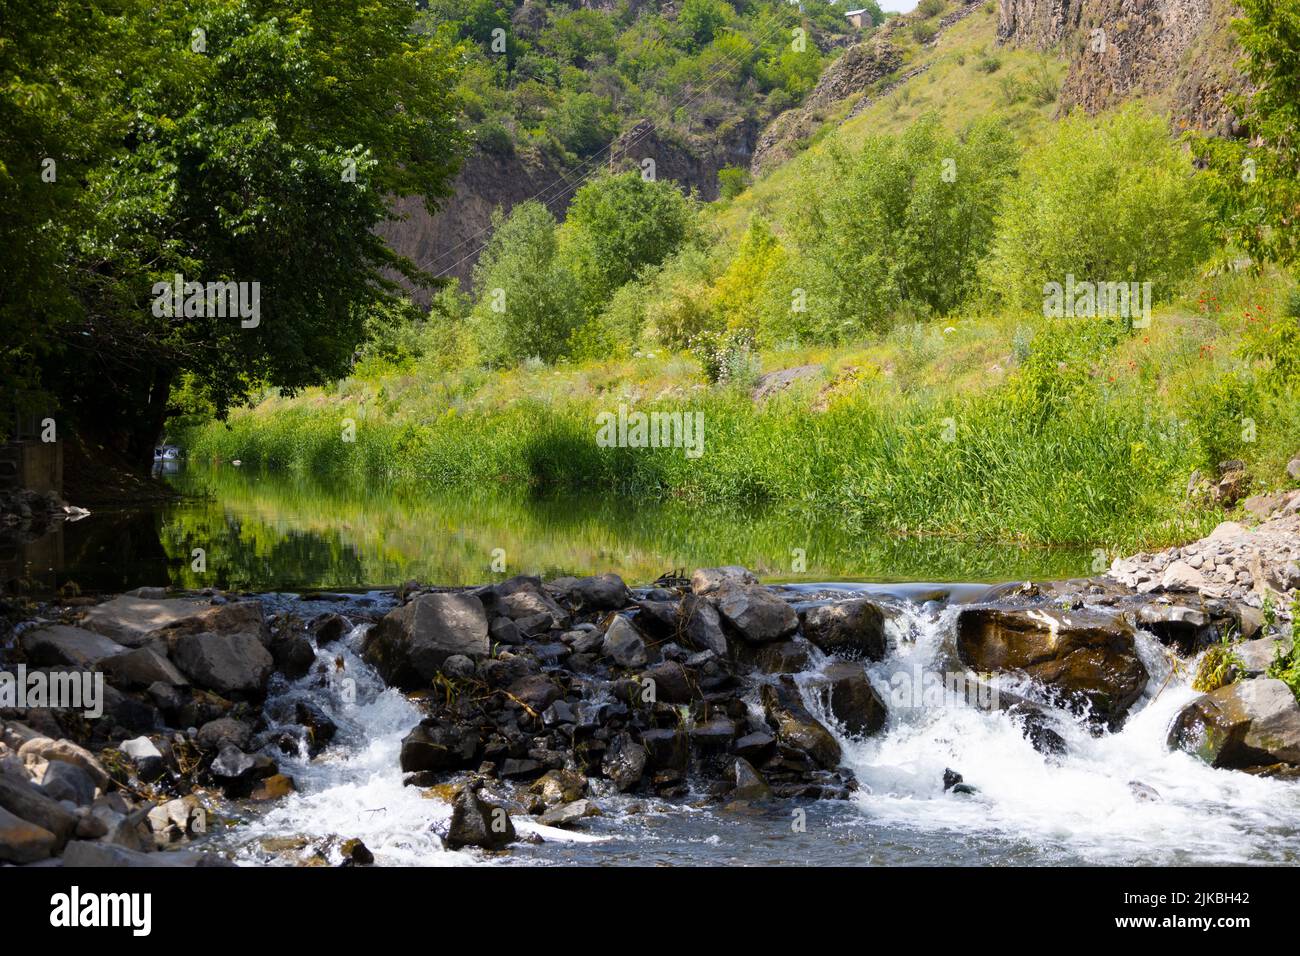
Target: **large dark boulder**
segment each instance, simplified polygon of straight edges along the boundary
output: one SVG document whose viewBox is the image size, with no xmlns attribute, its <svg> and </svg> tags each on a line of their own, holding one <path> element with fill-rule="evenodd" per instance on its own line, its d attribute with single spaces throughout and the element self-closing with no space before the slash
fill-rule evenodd
<svg viewBox="0 0 1300 956">
<path fill-rule="evenodd" d="M 143 647 L 101 660 L 97 667 L 106 674 L 109 681 L 123 690 L 143 689 L 160 682 L 166 686 L 177 687 L 187 686 L 189 681 L 166 656 L 153 647 Z"/>
<path fill-rule="evenodd" d="M 25 631 L 19 638 L 19 643 L 30 666 L 38 667 L 67 665 L 78 668 L 87 668 L 99 661 L 121 654 L 127 650 L 124 646 L 103 635 L 80 628 L 61 625 L 49 625 Z"/>
<path fill-rule="evenodd" d="M 711 651 L 720 658 L 727 657 L 728 646 L 719 613 L 709 600 L 689 594 L 682 602 L 681 612 L 684 623 L 684 636 L 688 642 L 699 649 Z"/>
<path fill-rule="evenodd" d="M 470 846 L 475 846 L 487 849 L 497 849 L 515 841 L 516 832 L 506 810 L 483 799 L 473 786 L 465 786 L 455 799 L 447 839 L 448 846 L 454 849 Z"/>
<path fill-rule="evenodd" d="M 367 634 L 363 655 L 388 683 L 406 689 L 415 689 L 429 684 L 449 657 L 460 654 L 477 661 L 490 653 L 488 621 L 482 602 L 474 595 L 463 593 L 423 593 L 386 616 Z"/>
<path fill-rule="evenodd" d="M 610 573 L 578 579 L 570 588 L 569 593 L 578 610 L 586 611 L 595 610 L 619 610 L 626 606 L 630 599 L 630 593 L 622 578 L 615 574 Z"/>
<path fill-rule="evenodd" d="M 691 580 L 691 591 L 698 595 L 707 595 L 716 593 L 725 587 L 734 586 L 744 587 L 758 585 L 758 578 L 746 568 L 735 565 L 697 569 L 693 574 Z"/>
<path fill-rule="evenodd" d="M 240 695 L 255 697 L 263 695 L 274 668 L 273 657 L 256 635 L 246 633 L 186 633 L 177 640 L 172 658 L 179 669 L 195 686 L 227 696 Z"/>
<path fill-rule="evenodd" d="M 606 632 L 602 645 L 602 653 L 621 667 L 643 667 L 648 661 L 648 655 L 644 641 L 634 625 L 623 616 L 614 616 Z"/>
<path fill-rule="evenodd" d="M 794 633 L 798 627 L 798 617 L 793 607 L 766 588 L 755 586 L 730 585 L 722 588 L 714 596 L 719 615 L 747 642 L 753 644 L 764 644 L 783 639 Z"/>
<path fill-rule="evenodd" d="M 886 705 L 869 681 L 864 668 L 859 662 L 837 661 L 829 664 L 819 677 L 819 689 L 826 696 L 827 708 L 851 736 L 869 736 L 878 732 L 884 727 L 887 717 Z"/>
<path fill-rule="evenodd" d="M 800 615 L 803 635 L 823 652 L 848 658 L 878 661 L 884 658 L 887 644 L 884 628 L 884 616 L 878 605 L 868 599 L 855 599 L 805 609 Z"/>
<path fill-rule="evenodd" d="M 767 720 L 776 732 L 779 741 L 807 753 L 825 769 L 837 768 L 841 758 L 841 747 L 831 732 L 811 715 L 804 704 L 798 687 L 789 675 L 781 675 L 776 682 L 762 685 L 760 694 Z"/>
<path fill-rule="evenodd" d="M 1237 769 L 1272 765 L 1277 763 L 1300 764 L 1300 707 L 1290 689 L 1281 681 L 1267 677 L 1233 683 L 1192 700 L 1175 718 L 1169 732 L 1168 743 L 1171 749 L 1177 748 L 1193 754 L 1212 766 Z"/>
<path fill-rule="evenodd" d="M 475 765 L 475 757 L 480 747 L 481 739 L 477 730 L 467 725 L 429 720 L 415 727 L 402 742 L 400 756 L 400 767 L 403 772 L 442 771 L 465 769 Z"/>
<path fill-rule="evenodd" d="M 961 662 L 981 672 L 1021 672 L 1055 692 L 1077 712 L 1087 712 L 1091 719 L 1113 728 L 1119 726 L 1146 686 L 1149 674 L 1138 656 L 1133 628 L 1120 614 L 1087 610 L 1044 608 L 967 608 L 959 614 L 957 624 L 957 652 Z"/>
</svg>

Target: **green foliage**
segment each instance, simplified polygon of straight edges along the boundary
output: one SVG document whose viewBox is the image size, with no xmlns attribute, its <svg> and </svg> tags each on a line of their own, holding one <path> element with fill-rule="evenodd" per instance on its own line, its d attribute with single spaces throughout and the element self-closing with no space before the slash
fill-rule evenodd
<svg viewBox="0 0 1300 956">
<path fill-rule="evenodd" d="M 921 0 L 916 9 L 917 13 L 924 18 L 931 18 L 943 11 L 945 5 L 944 0 Z"/>
<path fill-rule="evenodd" d="M 1164 120 L 1130 107 L 1098 121 L 1076 114 L 1054 125 L 1044 142 L 1026 154 L 1019 178 L 1009 187 L 984 277 L 992 296 L 1016 307 L 1041 308 L 1047 282 L 1065 283 L 1067 275 L 1090 282 L 1151 282 L 1156 301 L 1170 298 L 1208 252 L 1208 212 L 1189 158 L 1170 141 Z"/>
<path fill-rule="evenodd" d="M 1291 622 L 1289 639 L 1279 639 L 1275 652 L 1275 656 L 1268 669 L 1268 676 L 1284 681 L 1300 702 L 1300 641 L 1296 640 L 1297 623 L 1300 619 L 1300 598 L 1295 598 L 1290 608 Z"/>
<path fill-rule="evenodd" d="M 1193 690 L 1203 693 L 1208 693 L 1235 682 L 1245 670 L 1245 666 L 1239 655 L 1233 650 L 1232 642 L 1226 638 L 1204 650 L 1199 662 L 1192 683 Z"/>
<path fill-rule="evenodd" d="M 1216 376 L 1202 383 L 1189 400 L 1184 416 L 1197 451 L 1197 465 L 1211 470 L 1221 462 L 1240 457 L 1255 439 L 1249 426 L 1250 421 L 1262 420 L 1257 382 L 1247 371 L 1235 370 Z"/>
<path fill-rule="evenodd" d="M 1261 315 L 1250 316 L 1239 351 L 1245 358 L 1267 363 L 1268 370 L 1265 380 L 1267 386 L 1280 393 L 1300 387 L 1300 285 L 1291 289 L 1282 315 L 1270 320 Z"/>
<path fill-rule="evenodd" d="M 753 181 L 747 168 L 727 166 L 719 169 L 718 176 L 720 199 L 726 201 L 734 198 L 746 190 Z"/>
</svg>

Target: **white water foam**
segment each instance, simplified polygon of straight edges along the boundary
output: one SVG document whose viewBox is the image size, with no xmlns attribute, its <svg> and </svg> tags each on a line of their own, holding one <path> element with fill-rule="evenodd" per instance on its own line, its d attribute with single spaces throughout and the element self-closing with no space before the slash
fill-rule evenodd
<svg viewBox="0 0 1300 956">
<path fill-rule="evenodd" d="M 847 764 L 863 786 L 854 800 L 873 825 L 947 835 L 965 844 L 982 836 L 1027 844 L 1036 861 L 1077 860 L 1094 863 L 1196 864 L 1300 861 L 1300 785 L 1253 777 L 1237 771 L 1217 770 L 1166 746 L 1167 729 L 1176 713 L 1195 696 L 1185 673 L 1172 675 L 1165 654 L 1153 637 L 1139 632 L 1139 652 L 1153 677 L 1120 732 L 1093 737 L 1079 721 L 1058 710 L 1058 730 L 1069 746 L 1064 757 L 1045 756 L 1034 749 L 1011 715 L 974 708 L 961 701 L 891 712 L 885 730 L 870 739 L 852 739 L 837 730 Z M 887 702 L 895 672 L 936 671 L 959 609 L 925 610 L 907 604 L 890 624 L 890 648 L 885 660 L 867 668 L 873 684 Z M 944 769 L 958 770 L 979 793 L 965 796 L 943 791 Z M 835 724 L 812 693 L 806 695 L 809 707 L 831 726 Z M 1144 799 L 1131 782 L 1155 789 L 1159 799 Z"/>
</svg>

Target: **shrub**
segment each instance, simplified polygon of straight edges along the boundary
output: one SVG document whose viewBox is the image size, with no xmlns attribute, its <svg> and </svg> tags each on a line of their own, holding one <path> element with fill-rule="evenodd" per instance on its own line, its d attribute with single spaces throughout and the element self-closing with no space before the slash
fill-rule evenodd
<svg viewBox="0 0 1300 956">
<path fill-rule="evenodd" d="M 746 190 L 751 183 L 751 178 L 748 170 L 742 167 L 732 167 L 728 166 L 720 169 L 718 173 L 719 193 L 722 200 L 726 201 L 734 198 Z"/>
<path fill-rule="evenodd" d="M 920 16 L 927 19 L 937 15 L 943 10 L 945 5 L 944 0 L 921 0 L 916 9 Z"/>
</svg>

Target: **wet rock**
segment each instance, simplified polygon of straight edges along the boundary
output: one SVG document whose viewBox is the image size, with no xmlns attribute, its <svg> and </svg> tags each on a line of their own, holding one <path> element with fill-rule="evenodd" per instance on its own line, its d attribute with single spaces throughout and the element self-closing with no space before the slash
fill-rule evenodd
<svg viewBox="0 0 1300 956">
<path fill-rule="evenodd" d="M 473 846 L 489 849 L 498 849 L 516 840 L 516 831 L 505 809 L 483 799 L 473 786 L 466 786 L 455 799 L 446 845 L 454 849 Z"/>
<path fill-rule="evenodd" d="M 431 721 L 416 726 L 401 743 L 400 766 L 403 772 L 440 771 L 467 769 L 477 764 L 475 757 L 480 745 L 480 737 L 477 731 L 471 727 L 444 722 Z"/>
<path fill-rule="evenodd" d="M 206 723 L 198 729 L 196 740 L 200 750 L 218 752 L 226 746 L 233 746 L 241 750 L 247 748 L 252 737 L 252 727 L 246 722 L 227 717 L 223 717 Z"/>
<path fill-rule="evenodd" d="M 78 818 L 59 803 L 46 795 L 37 786 L 0 774 L 0 808 L 15 816 L 52 834 L 55 840 L 55 852 L 59 851 L 70 838 L 76 829 Z"/>
<path fill-rule="evenodd" d="M 602 815 L 598 807 L 587 799 L 579 799 L 548 810 L 539 817 L 538 822 L 544 826 L 561 827 L 572 826 L 582 819 L 589 817 Z"/>
<path fill-rule="evenodd" d="M 155 781 L 161 777 L 165 769 L 164 756 L 154 742 L 147 737 L 142 736 L 122 742 L 118 749 L 132 761 L 139 777 L 147 782 Z"/>
<path fill-rule="evenodd" d="M 612 573 L 578 579 L 571 587 L 569 592 L 578 610 L 618 610 L 626 606 L 631 596 L 625 583 L 618 575 Z"/>
<path fill-rule="evenodd" d="M 854 599 L 809 608 L 800 613 L 802 633 L 810 642 L 826 653 L 848 658 L 878 661 L 885 657 L 887 642 L 884 629 L 884 615 L 878 605 L 868 599 Z"/>
<path fill-rule="evenodd" d="M 316 660 L 316 654 L 311 642 L 303 633 L 289 633 L 281 636 L 272 642 L 272 652 L 275 663 L 279 670 L 291 679 L 297 679 L 307 674 Z"/>
<path fill-rule="evenodd" d="M 1028 609 L 970 608 L 962 611 L 957 621 L 957 649 L 960 660 L 978 671 L 993 672 L 1020 671 L 1061 695 L 1072 707 L 1115 729 L 1144 690 L 1149 675 L 1138 656 L 1132 627 L 1118 614 L 1085 610 L 1069 611 L 1045 607 Z"/>
<path fill-rule="evenodd" d="M 685 621 L 684 634 L 685 639 L 696 648 L 712 652 L 720 658 L 726 658 L 728 650 L 728 644 L 723 630 L 719 613 L 712 603 L 702 598 L 691 595 L 683 601 L 682 612 Z"/>
<path fill-rule="evenodd" d="M 733 765 L 733 788 L 730 795 L 733 799 L 753 802 L 768 799 L 773 795 L 771 789 L 760 773 L 743 757 L 738 756 Z"/>
<path fill-rule="evenodd" d="M 49 761 L 46 766 L 41 782 L 41 790 L 54 801 L 67 801 L 79 806 L 88 806 L 94 800 L 96 793 L 96 786 L 90 775 L 76 765 L 60 761 Z"/>
<path fill-rule="evenodd" d="M 278 772 L 262 780 L 254 787 L 250 794 L 250 799 L 259 802 L 268 802 L 278 800 L 288 796 L 296 791 L 296 784 L 292 777 Z"/>
<path fill-rule="evenodd" d="M 30 667 L 51 667 L 70 666 L 78 668 L 87 668 L 102 660 L 125 652 L 127 648 L 100 634 L 75 627 L 60 625 L 51 625 L 27 630 L 18 639 Z"/>
<path fill-rule="evenodd" d="M 489 629 L 491 643 L 508 646 L 517 646 L 525 643 L 525 639 L 516 623 L 507 617 L 497 617 L 492 622 Z"/>
<path fill-rule="evenodd" d="M 375 667 L 387 682 L 409 690 L 429 685 L 449 657 L 458 654 L 477 660 L 490 654 L 488 622 L 482 602 L 474 595 L 459 593 L 435 593 L 421 595 L 385 616 L 367 635 L 364 658 Z"/>
<path fill-rule="evenodd" d="M 604 775 L 612 781 L 620 792 L 627 791 L 637 786 L 643 776 L 648 760 L 648 754 L 643 746 L 633 741 L 627 733 L 620 733 L 612 740 L 602 762 L 601 768 Z"/>
<path fill-rule="evenodd" d="M 760 670 L 767 674 L 796 674 L 808 669 L 811 662 L 810 644 L 795 638 L 759 646 L 753 653 L 753 661 Z"/>
<path fill-rule="evenodd" d="M 58 850 L 60 843 L 51 832 L 15 815 L 0 806 L 0 863 L 27 864 L 46 859 Z"/>
<path fill-rule="evenodd" d="M 166 656 L 153 647 L 142 647 L 110 657 L 99 662 L 99 667 L 113 684 L 124 690 L 133 690 L 147 688 L 156 683 L 174 687 L 188 686 L 189 680 Z"/>
<path fill-rule="evenodd" d="M 838 767 L 841 757 L 841 749 L 833 735 L 809 713 L 803 703 L 798 687 L 790 676 L 782 675 L 775 684 L 763 684 L 760 695 L 768 723 L 775 729 L 778 740 L 810 755 L 818 764 L 827 769 Z"/>
<path fill-rule="evenodd" d="M 275 664 L 270 653 L 257 637 L 248 633 L 218 633 L 202 632 L 183 634 L 176 643 L 172 658 L 180 670 L 198 687 L 225 695 L 263 696 Z"/>
<path fill-rule="evenodd" d="M 308 753 L 313 758 L 332 741 L 337 732 L 337 725 L 319 706 L 307 700 L 298 700 L 295 705 L 295 721 L 304 727 L 307 733 Z"/>
<path fill-rule="evenodd" d="M 573 802 L 581 798 L 587 790 L 587 780 L 583 775 L 567 770 L 551 770 L 530 785 L 529 792 L 540 797 L 547 806 Z"/>
<path fill-rule="evenodd" d="M 350 632 L 351 628 L 348 620 L 335 612 L 327 612 L 315 618 L 308 627 L 318 646 L 325 646 L 343 638 Z"/>
<path fill-rule="evenodd" d="M 945 769 L 943 777 L 944 790 L 946 792 L 950 791 L 955 794 L 972 795 L 978 793 L 977 788 L 963 782 L 963 776 L 959 773 L 950 769 Z"/>
<path fill-rule="evenodd" d="M 511 684 L 507 690 L 511 698 L 529 708 L 532 712 L 539 714 L 562 696 L 560 688 L 548 677 L 538 674 L 526 676 Z"/>
<path fill-rule="evenodd" d="M 826 695 L 827 708 L 851 736 L 872 736 L 884 727 L 887 717 L 886 705 L 869 681 L 862 665 L 854 662 L 841 661 L 828 664 L 820 676 L 819 681 L 821 692 Z"/>
<path fill-rule="evenodd" d="M 361 840 L 353 838 L 346 841 L 342 844 L 341 849 L 344 859 L 343 866 L 371 866 L 375 861 L 374 855 Z"/>
<path fill-rule="evenodd" d="M 207 833 L 207 813 L 195 796 L 188 796 L 169 801 L 149 809 L 147 816 L 147 821 L 157 847 L 161 849 L 173 844 Z"/>
<path fill-rule="evenodd" d="M 679 601 L 674 600 L 668 601 L 642 600 L 637 602 L 637 612 L 635 616 L 636 627 L 642 632 L 662 641 L 676 640 L 682 628 L 681 611 L 682 606 Z"/>
<path fill-rule="evenodd" d="M 691 589 L 694 594 L 701 595 L 715 594 L 727 586 L 750 586 L 759 584 L 757 577 L 747 569 L 740 566 L 723 566 L 696 570 L 691 577 Z"/>
<path fill-rule="evenodd" d="M 685 771 L 689 762 L 690 752 L 688 735 L 679 730 L 672 728 L 656 728 L 642 732 L 641 742 L 647 753 L 647 766 L 651 771 L 672 770 L 680 773 Z"/>
<path fill-rule="evenodd" d="M 1159 792 L 1152 787 L 1139 781 L 1129 781 L 1128 784 L 1130 791 L 1139 802 L 1161 802 L 1161 797 Z"/>
<path fill-rule="evenodd" d="M 775 737 L 771 734 L 764 731 L 757 731 L 745 735 L 736 740 L 732 748 L 734 753 L 752 761 L 760 761 L 769 756 L 775 744 Z"/>
<path fill-rule="evenodd" d="M 1270 677 L 1236 682 L 1193 700 L 1176 717 L 1169 732 L 1168 746 L 1193 754 L 1212 766 L 1235 769 L 1279 763 L 1300 764 L 1300 706 L 1286 684 Z"/>
<path fill-rule="evenodd" d="M 603 653 L 620 666 L 631 668 L 643 667 L 647 662 L 648 656 L 644 641 L 633 625 L 625 617 L 615 615 L 605 634 L 602 646 Z"/>
<path fill-rule="evenodd" d="M 729 718 L 721 716 L 715 716 L 692 725 L 689 733 L 691 744 L 702 753 L 721 752 L 729 749 L 736 735 L 736 726 L 734 721 Z"/>
<path fill-rule="evenodd" d="M 643 688 L 653 687 L 653 693 L 649 699 L 654 701 L 673 704 L 685 704 L 701 697 L 694 675 L 679 662 L 665 661 L 641 671 L 640 678 Z"/>
<path fill-rule="evenodd" d="M 455 654 L 447 658 L 443 665 L 442 674 L 450 679 L 469 679 L 474 676 L 476 666 L 473 660 L 465 655 Z"/>
<path fill-rule="evenodd" d="M 765 588 L 730 584 L 717 591 L 714 595 L 719 614 L 744 640 L 752 644 L 763 644 L 787 638 L 798 629 L 798 617 L 792 606 Z"/>
</svg>

